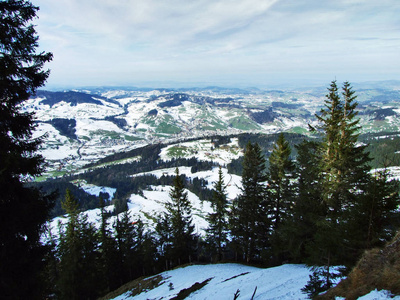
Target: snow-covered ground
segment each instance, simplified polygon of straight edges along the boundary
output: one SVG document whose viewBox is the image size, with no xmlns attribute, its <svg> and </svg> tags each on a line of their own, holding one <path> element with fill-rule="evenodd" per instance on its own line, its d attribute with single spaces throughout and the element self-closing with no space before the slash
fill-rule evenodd
<svg viewBox="0 0 400 300">
<path fill-rule="evenodd" d="M 115 188 L 106 187 L 102 186 L 98 186 L 91 184 L 88 183 L 84 180 L 79 179 L 72 182 L 74 184 L 82 189 L 87 193 L 91 195 L 99 196 L 101 192 L 102 193 L 106 193 L 109 195 L 109 199 L 112 200 L 117 189 Z"/>
<path fill-rule="evenodd" d="M 197 282 L 201 283 L 209 279 L 208 283 L 202 288 L 192 293 L 185 299 L 202 300 L 232 300 L 237 290 L 240 290 L 238 300 L 243 299 L 250 300 L 255 290 L 254 300 L 280 299 L 282 300 L 307 299 L 307 295 L 301 292 L 301 290 L 307 282 L 309 278 L 310 270 L 306 266 L 289 264 L 271 268 L 259 268 L 229 263 L 231 264 L 195 265 L 164 272 L 160 274 L 164 279 L 159 286 L 131 297 L 130 291 L 113 299 L 116 300 L 129 300 L 164 299 L 171 299 L 177 295 L 181 290 L 189 288 Z M 385 291 L 374 291 L 360 299 L 366 300 L 376 300 L 391 299 L 400 300 L 400 295 L 394 298 L 390 298 L 390 294 Z"/>
<path fill-rule="evenodd" d="M 242 186 L 241 181 L 241 177 L 233 174 L 229 174 L 227 168 L 221 168 L 223 175 L 224 179 L 224 183 L 226 187 L 227 199 L 230 200 L 234 199 L 240 192 Z M 213 190 L 214 183 L 218 181 L 218 173 L 219 169 L 216 167 L 209 171 L 202 171 L 194 173 L 191 172 L 191 167 L 179 167 L 179 174 L 184 175 L 189 178 L 202 178 L 208 181 L 208 186 L 206 187 Z M 175 174 L 176 168 L 169 168 L 140 173 L 132 175 L 132 177 L 137 176 L 141 176 L 150 174 L 155 176 L 159 178 L 164 175 L 167 176 L 174 176 Z"/>
<path fill-rule="evenodd" d="M 195 141 L 185 142 L 177 144 L 170 145 L 161 149 L 160 158 L 166 161 L 176 157 L 177 156 L 174 151 L 174 149 L 179 149 L 180 153 L 180 157 L 190 158 L 194 157 L 201 161 L 212 161 L 219 164 L 224 165 L 230 162 L 234 159 L 236 159 L 243 155 L 243 150 L 239 146 L 238 142 L 238 138 L 231 138 L 231 142 L 216 149 L 210 139 L 205 139 Z"/>
<path fill-rule="evenodd" d="M 143 191 L 143 195 L 131 194 L 128 204 L 128 209 L 131 216 L 134 220 L 140 219 L 150 229 L 154 230 L 156 225 L 155 220 L 159 215 L 165 211 L 165 205 L 170 199 L 169 193 L 172 187 L 167 185 L 161 185 L 157 186 L 152 186 Z M 205 230 L 208 226 L 206 219 L 207 214 L 212 212 L 211 203 L 200 198 L 193 193 L 187 190 L 189 200 L 192 206 L 193 223 L 197 234 L 204 235 Z M 218 179 L 218 168 L 214 168 L 210 171 L 204 171 L 192 173 L 190 167 L 179 167 L 180 174 L 184 174 L 189 178 L 203 178 L 208 180 L 208 188 L 212 189 L 214 184 Z M 240 176 L 228 174 L 227 169 L 222 167 L 228 200 L 231 200 L 239 194 L 241 185 Z M 83 180 L 77 180 L 71 183 L 73 183 L 92 195 L 99 195 L 99 192 L 108 193 L 112 199 L 116 189 L 108 187 L 102 187 L 89 184 Z M 88 216 L 88 221 L 92 223 L 98 228 L 100 220 L 100 209 L 94 209 L 83 212 Z M 131 176 L 138 176 L 146 174 L 152 174 L 158 177 L 165 175 L 175 175 L 175 168 L 168 168 L 145 173 L 135 174 Z M 50 223 L 50 227 L 54 236 L 58 236 L 58 226 L 59 222 L 64 224 L 68 221 L 67 217 L 62 216 L 53 219 Z M 110 218 L 109 225 L 112 226 L 116 220 L 116 216 Z M 112 204 L 107 209 L 111 211 L 115 208 Z"/>
</svg>

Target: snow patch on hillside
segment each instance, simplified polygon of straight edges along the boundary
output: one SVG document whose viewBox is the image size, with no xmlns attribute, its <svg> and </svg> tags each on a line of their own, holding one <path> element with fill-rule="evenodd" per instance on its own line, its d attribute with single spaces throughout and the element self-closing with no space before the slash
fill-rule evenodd
<svg viewBox="0 0 400 300">
<path fill-rule="evenodd" d="M 200 140 L 187 142 L 183 142 L 178 144 L 170 145 L 161 149 L 160 158 L 163 160 L 167 161 L 176 156 L 174 149 L 179 149 L 181 157 L 190 158 L 194 157 L 201 161 L 211 161 L 217 163 L 221 165 L 225 165 L 233 160 L 238 158 L 243 155 L 242 149 L 239 146 L 238 142 L 238 138 L 231 138 L 231 142 L 225 145 L 221 145 L 220 147 L 216 148 L 213 143 L 209 140 L 204 139 Z"/>
<path fill-rule="evenodd" d="M 238 299 L 252 299 L 253 292 L 255 293 L 254 300 L 279 299 L 283 300 L 304 299 L 308 299 L 307 295 L 301 292 L 301 290 L 307 282 L 311 273 L 309 268 L 303 265 L 289 264 L 271 268 L 259 268 L 237 264 L 230 263 L 228 264 L 200 265 L 195 265 L 164 272 L 160 274 L 164 279 L 158 287 L 143 292 L 135 296 L 131 296 L 129 291 L 113 299 L 116 300 L 126 300 L 171 299 L 177 296 L 180 291 L 189 288 L 197 282 L 200 283 L 209 280 L 205 286 L 189 295 L 186 299 L 199 300 L 232 300 L 234 295 L 239 289 L 239 295 Z M 372 291 L 371 293 L 360 298 L 364 300 L 383 300 L 390 299 L 400 300 L 400 296 L 391 298 L 389 292 L 385 291 Z"/>
<path fill-rule="evenodd" d="M 214 188 L 214 183 L 218 181 L 218 176 L 219 168 L 215 167 L 209 171 L 203 171 L 192 173 L 191 171 L 191 167 L 179 167 L 179 174 L 184 175 L 191 179 L 196 178 L 202 178 L 208 181 L 207 188 L 212 189 Z M 229 174 L 227 168 L 221 168 L 224 179 L 224 185 L 226 186 L 227 198 L 229 201 L 237 197 L 241 190 L 242 185 L 241 180 L 241 176 Z M 138 176 L 149 175 L 153 175 L 159 178 L 164 175 L 165 176 L 175 176 L 176 168 L 167 168 L 163 169 L 147 172 L 139 173 L 131 175 L 133 177 Z"/>
</svg>

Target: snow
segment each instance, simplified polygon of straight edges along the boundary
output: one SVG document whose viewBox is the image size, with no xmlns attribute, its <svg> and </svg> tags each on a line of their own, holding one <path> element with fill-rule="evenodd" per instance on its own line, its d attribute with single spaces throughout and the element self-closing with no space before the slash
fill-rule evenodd
<svg viewBox="0 0 400 300">
<path fill-rule="evenodd" d="M 33 133 L 32 137 L 37 138 L 46 135 L 46 146 L 38 152 L 49 160 L 62 160 L 68 157 L 77 155 L 77 148 L 72 146 L 69 142 L 68 138 L 60 134 L 59 131 L 54 128 L 51 124 L 43 123 L 38 123 Z"/>
<path fill-rule="evenodd" d="M 129 200 L 128 207 L 130 213 L 133 217 L 141 220 L 154 230 L 156 224 L 153 219 L 147 217 L 150 216 L 155 217 L 166 211 L 165 204 L 170 201 L 169 193 L 172 187 L 170 186 L 152 186 L 150 190 L 143 190 L 143 196 L 132 194 Z M 207 201 L 201 201 L 198 196 L 187 190 L 188 198 L 192 206 L 192 213 L 193 223 L 195 226 L 196 232 L 202 235 L 205 235 L 205 230 L 208 226 L 205 216 L 212 211 L 211 204 Z"/>
<path fill-rule="evenodd" d="M 106 193 L 109 195 L 110 199 L 111 200 L 112 200 L 116 191 L 116 188 L 106 187 L 102 186 L 98 186 L 91 184 L 88 183 L 84 180 L 77 180 L 72 182 L 74 184 L 82 189 L 87 193 L 91 195 L 99 196 L 101 192 L 102 193 Z"/>
<path fill-rule="evenodd" d="M 214 183 L 218 181 L 218 174 L 219 168 L 215 167 L 210 171 L 203 171 L 192 173 L 191 171 L 191 167 L 179 167 L 179 174 L 184 175 L 189 178 L 202 178 L 208 181 L 208 186 L 206 187 L 213 190 Z M 227 168 L 221 168 L 223 175 L 226 188 L 227 195 L 227 199 L 230 200 L 234 199 L 240 193 L 241 185 L 241 177 L 237 175 L 229 174 Z M 164 175 L 167 176 L 174 176 L 175 174 L 176 168 L 168 168 L 164 169 L 156 170 L 153 171 L 135 174 L 131 177 L 138 176 L 147 175 L 151 174 L 159 178 Z"/>
<path fill-rule="evenodd" d="M 179 148 L 184 149 L 188 149 L 188 153 L 183 156 L 189 158 L 194 157 L 201 161 L 212 161 L 219 164 L 224 165 L 228 163 L 233 159 L 237 159 L 244 154 L 238 144 L 238 138 L 231 138 L 231 142 L 222 148 L 215 148 L 211 141 L 206 139 L 181 143 L 168 146 L 161 149 L 160 158 L 163 160 L 169 160 L 173 157 L 169 153 L 170 149 L 178 146 Z"/>
<path fill-rule="evenodd" d="M 192 286 L 195 282 L 201 283 L 208 279 L 212 279 L 203 288 L 190 294 L 186 299 L 212 300 L 216 299 L 223 300 L 231 300 L 238 289 L 241 290 L 238 299 L 251 299 L 256 288 L 254 300 L 281 299 L 286 300 L 301 299 L 307 299 L 307 295 L 302 293 L 301 290 L 307 282 L 310 272 L 309 268 L 303 265 L 299 265 L 289 264 L 271 268 L 259 268 L 237 264 L 228 263 L 230 264 L 195 265 L 164 272 L 160 274 L 164 279 L 161 285 L 151 290 L 143 292 L 135 296 L 130 296 L 128 292 L 113 299 L 116 300 L 125 300 L 170 299 L 176 296 L 182 289 L 186 289 Z M 390 294 L 386 291 L 374 291 L 369 294 L 358 299 L 369 300 L 391 299 Z M 392 299 L 400 300 L 399 296 Z"/>
<path fill-rule="evenodd" d="M 158 299 L 170 299 L 174 297 L 183 289 L 189 288 L 197 282 L 201 283 L 209 279 L 208 283 L 202 288 L 190 294 L 186 299 L 199 300 L 231 300 L 238 289 L 241 290 L 238 299 L 251 299 L 256 288 L 254 300 L 280 299 L 284 300 L 303 299 L 308 299 L 306 294 L 302 293 L 301 290 L 307 282 L 311 273 L 310 269 L 303 265 L 288 264 L 271 268 L 260 268 L 238 264 L 229 263 L 227 264 L 195 265 L 164 272 L 160 274 L 164 279 L 158 287 L 143 292 L 135 296 L 130 296 L 130 291 L 113 299 L 116 300 L 135 300 Z M 400 300 L 400 296 L 391 298 L 389 291 L 374 291 L 358 299 L 367 300 L 379 300 L 390 299 Z M 342 298 L 335 298 L 338 300 Z"/>
<path fill-rule="evenodd" d="M 383 290 L 379 291 L 375 290 L 368 294 L 359 298 L 359 300 L 383 300 L 387 299 L 400 300 L 400 296 L 391 297 L 391 293 L 387 291 Z"/>
</svg>

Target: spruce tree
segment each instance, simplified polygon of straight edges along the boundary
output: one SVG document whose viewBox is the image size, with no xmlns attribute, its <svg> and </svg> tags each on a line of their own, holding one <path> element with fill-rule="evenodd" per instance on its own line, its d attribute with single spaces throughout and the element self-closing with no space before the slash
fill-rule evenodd
<svg viewBox="0 0 400 300">
<path fill-rule="evenodd" d="M 209 224 L 209 228 L 207 230 L 207 235 L 206 239 L 211 248 L 213 253 L 217 255 L 217 261 L 221 260 L 223 256 L 224 249 L 226 245 L 227 241 L 228 223 L 227 217 L 228 213 L 228 204 L 226 192 L 226 187 L 221 167 L 219 167 L 218 176 L 218 180 L 214 184 L 213 196 L 211 200 L 211 205 L 214 211 L 207 216 Z"/>
<path fill-rule="evenodd" d="M 115 232 L 117 244 L 119 260 L 118 265 L 115 266 L 119 271 L 121 284 L 129 281 L 135 278 L 136 268 L 136 259 L 135 255 L 134 250 L 136 243 L 137 235 L 135 227 L 135 223 L 132 219 L 128 211 L 127 210 L 117 216 L 115 226 Z"/>
<path fill-rule="evenodd" d="M 60 226 L 60 237 L 58 251 L 58 255 L 60 259 L 59 270 L 59 276 L 57 286 L 60 299 L 94 299 L 100 295 L 101 291 L 97 285 L 101 280 L 101 274 L 99 264 L 99 255 L 98 246 L 99 242 L 96 235 L 96 230 L 93 225 L 89 223 L 86 214 L 79 214 L 78 204 L 70 190 L 67 190 L 65 200 L 62 205 L 68 215 L 68 221 L 65 230 Z"/>
<path fill-rule="evenodd" d="M 169 194 L 171 201 L 166 204 L 167 213 L 166 217 L 170 220 L 171 228 L 171 255 L 172 261 L 179 265 L 179 264 L 191 261 L 195 253 L 196 241 L 196 237 L 194 231 L 194 226 L 192 222 L 192 209 L 191 204 L 188 198 L 188 194 L 185 190 L 183 181 L 179 174 L 179 169 L 176 167 L 176 175 L 174 178 L 173 185 Z"/>
<path fill-rule="evenodd" d="M 99 247 L 99 263 L 100 271 L 102 275 L 102 281 L 101 288 L 99 287 L 103 294 L 104 294 L 117 288 L 121 283 L 119 279 L 119 271 L 117 267 L 119 260 L 117 248 L 117 244 L 112 232 L 109 227 L 108 220 L 111 214 L 107 212 L 105 208 L 105 202 L 102 196 L 100 196 L 100 226 L 98 231 Z"/>
<path fill-rule="evenodd" d="M 317 230 L 317 223 L 326 218 L 327 212 L 327 206 L 322 199 L 321 190 L 322 190 L 321 179 L 321 175 L 319 167 L 319 146 L 318 142 L 305 140 L 296 147 L 297 151 L 296 166 L 297 173 L 296 184 L 296 193 L 294 199 L 294 204 L 292 210 L 292 214 L 284 223 L 283 233 L 286 246 L 290 253 L 290 259 L 296 262 L 303 262 L 308 254 L 306 250 L 313 241 Z"/>
<path fill-rule="evenodd" d="M 252 260 L 260 260 L 262 252 L 268 245 L 269 228 L 268 213 L 268 204 L 266 200 L 266 186 L 265 159 L 260 147 L 257 143 L 253 144 L 249 142 L 246 147 L 244 154 L 243 164 L 242 183 L 241 193 L 234 201 L 229 222 L 231 230 L 233 246 L 238 254 L 242 255 L 243 259 L 249 262 Z"/>
<path fill-rule="evenodd" d="M 370 182 L 369 168 L 369 154 L 365 145 L 358 145 L 359 119 L 356 118 L 357 114 L 356 110 L 357 104 L 355 95 L 349 83 L 345 82 L 342 89 L 342 100 L 340 97 L 336 82 L 333 80 L 326 96 L 325 106 L 317 117 L 320 122 L 319 130 L 322 134 L 322 141 L 319 148 L 320 161 L 319 165 L 322 185 L 322 199 L 327 207 L 325 218 L 316 222 L 316 231 L 312 242 L 308 248 L 308 260 L 312 264 L 325 266 L 324 286 L 329 288 L 331 281 L 331 266 L 337 264 L 351 266 L 357 261 L 361 249 L 356 245 L 360 231 L 355 225 L 354 220 L 357 215 L 363 214 L 362 209 L 366 207 L 363 203 L 368 192 Z"/>
<path fill-rule="evenodd" d="M 268 182 L 270 193 L 270 201 L 272 209 L 273 218 L 272 222 L 274 231 L 277 231 L 282 223 L 288 216 L 293 205 L 294 195 L 294 186 L 293 182 L 294 176 L 295 166 L 291 158 L 291 150 L 289 144 L 285 139 L 283 133 L 281 133 L 278 138 L 278 139 L 273 148 L 273 150 L 269 158 Z"/>
<path fill-rule="evenodd" d="M 38 46 L 38 38 L 34 26 L 30 23 L 36 16 L 38 8 L 34 6 L 28 1 L 5 0 L 0 2 L 0 156 L 0 185 L 1 189 L 0 202 L 0 255 L 2 259 L 0 266 L 0 288 L 3 297 L 10 299 L 41 299 L 45 290 L 40 274 L 44 268 L 44 257 L 48 249 L 39 241 L 52 206 L 53 198 L 45 196 L 38 190 L 30 188 L 24 186 L 24 179 L 41 174 L 43 158 L 35 153 L 41 143 L 41 139 L 32 139 L 32 132 L 35 126 L 33 114 L 23 112 L 21 108 L 23 104 L 39 87 L 43 86 L 50 72 L 42 70 L 45 63 L 51 60 L 53 54 L 47 53 L 35 53 Z"/>
<path fill-rule="evenodd" d="M 293 181 L 294 177 L 295 166 L 291 158 L 291 150 L 289 144 L 285 139 L 283 133 L 281 133 L 273 148 L 273 150 L 269 158 L 268 183 L 268 195 L 270 210 L 272 229 L 272 234 L 271 238 L 273 254 L 275 263 L 280 263 L 288 257 L 285 258 L 285 254 L 287 247 L 286 243 L 283 239 L 283 232 L 282 223 L 286 222 L 292 214 L 294 200 L 295 190 Z"/>
<path fill-rule="evenodd" d="M 158 216 L 157 221 L 156 227 L 157 239 L 157 252 L 160 256 L 158 260 L 163 263 L 160 267 L 166 269 L 164 270 L 169 270 L 172 266 L 172 229 L 171 231 L 172 226 L 171 221 L 167 213 L 163 213 Z"/>
</svg>

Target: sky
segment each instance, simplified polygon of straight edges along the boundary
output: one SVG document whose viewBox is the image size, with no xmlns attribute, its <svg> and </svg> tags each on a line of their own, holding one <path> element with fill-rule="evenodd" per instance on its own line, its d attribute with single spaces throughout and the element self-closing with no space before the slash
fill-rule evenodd
<svg viewBox="0 0 400 300">
<path fill-rule="evenodd" d="M 54 87 L 117 86 L 158 87 L 220 86 L 231 87 L 271 87 L 283 85 L 328 85 L 332 80 L 356 82 L 384 80 L 400 80 L 400 0 L 181 0 L 31 0 L 33 4 L 40 8 L 34 21 L 39 39 L 39 51 L 53 52 L 53 61 L 45 66 L 52 71 L 46 86 Z"/>
</svg>

